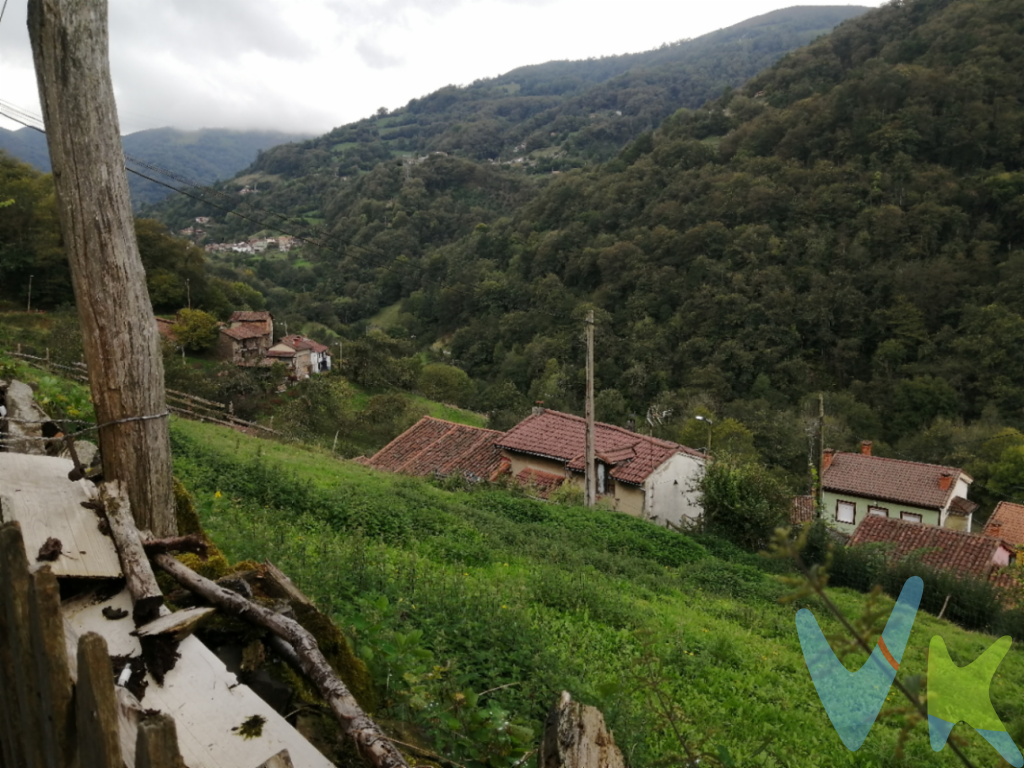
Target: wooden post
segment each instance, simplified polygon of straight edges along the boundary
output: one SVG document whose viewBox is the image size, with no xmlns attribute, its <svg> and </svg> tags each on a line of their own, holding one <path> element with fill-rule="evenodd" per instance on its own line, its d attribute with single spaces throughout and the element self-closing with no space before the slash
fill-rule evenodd
<svg viewBox="0 0 1024 768">
<path fill-rule="evenodd" d="M 586 340 L 587 352 L 586 375 L 586 399 L 585 408 L 586 424 L 585 447 L 585 505 L 592 508 L 596 502 L 596 483 L 595 470 L 596 452 L 595 448 L 594 382 L 594 311 L 590 310 L 587 315 L 586 322 Z"/>
<path fill-rule="evenodd" d="M 13 680 L 11 710 L 16 719 L 18 729 L 14 740 L 21 742 L 22 762 L 17 765 L 27 768 L 43 768 L 40 715 L 42 706 L 35 671 L 35 661 L 31 643 L 30 590 L 30 578 L 20 525 L 15 522 L 0 527 L 0 560 L 5 579 L 5 590 L 6 637 L 13 667 Z"/>
<path fill-rule="evenodd" d="M 44 730 L 39 736 L 44 748 L 46 764 L 55 768 L 69 768 L 74 764 L 75 752 L 74 708 L 72 702 L 72 687 L 67 654 L 62 611 L 60 605 L 60 593 L 57 578 L 47 565 L 32 574 L 32 603 L 31 624 L 33 646 L 36 652 L 37 672 L 42 703 L 42 723 Z"/>
<path fill-rule="evenodd" d="M 28 23 L 63 235 L 68 254 L 89 372 L 90 388 L 99 424 L 108 424 L 98 432 L 106 477 L 123 480 L 139 525 L 159 537 L 176 535 L 163 364 L 159 340 L 134 231 L 117 116 L 109 70 L 106 0 L 29 0 Z"/>
<path fill-rule="evenodd" d="M 824 399 L 823 393 L 819 393 L 819 407 L 818 422 L 819 440 L 818 463 L 818 481 L 816 491 L 817 501 L 815 517 L 819 517 L 824 506 L 824 486 L 823 482 L 824 466 L 825 438 L 825 422 Z"/>
<path fill-rule="evenodd" d="M 14 658 L 12 652 L 11 628 L 7 618 L 7 605 L 12 588 L 4 558 L 0 557 L 0 691 L 5 692 L 0 697 L 0 751 L 5 768 L 16 768 L 24 763 L 20 726 L 21 713 L 15 695 L 7 695 L 16 691 L 16 684 L 14 674 Z M 3 527 L 19 525 L 16 523 L 6 523 Z"/>
<path fill-rule="evenodd" d="M 98 634 L 89 631 L 79 639 L 77 657 L 78 676 L 76 690 L 76 720 L 79 750 L 79 764 L 85 768 L 123 768 L 118 727 L 118 707 L 113 682 L 113 672 L 106 641 Z"/>
<path fill-rule="evenodd" d="M 184 768 L 184 763 L 179 750 L 175 721 L 169 714 L 158 712 L 141 721 L 138 728 L 135 757 L 135 768 Z"/>
</svg>

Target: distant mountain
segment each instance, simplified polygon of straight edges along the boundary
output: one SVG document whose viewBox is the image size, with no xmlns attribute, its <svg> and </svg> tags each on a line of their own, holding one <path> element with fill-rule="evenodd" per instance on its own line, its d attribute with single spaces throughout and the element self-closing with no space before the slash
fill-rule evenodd
<svg viewBox="0 0 1024 768">
<path fill-rule="evenodd" d="M 228 178 L 254 161 L 260 151 L 281 144 L 306 139 L 308 135 L 269 131 L 238 131 L 219 129 L 204 129 L 196 131 L 184 131 L 172 128 L 159 128 L 129 134 L 122 139 L 125 152 L 147 162 L 160 166 L 202 184 L 209 184 L 219 179 Z M 24 128 L 16 131 L 0 129 L 0 149 L 44 172 L 51 170 L 45 135 L 32 129 Z M 171 193 L 168 189 L 129 173 L 129 185 L 134 208 L 159 201 Z"/>
</svg>

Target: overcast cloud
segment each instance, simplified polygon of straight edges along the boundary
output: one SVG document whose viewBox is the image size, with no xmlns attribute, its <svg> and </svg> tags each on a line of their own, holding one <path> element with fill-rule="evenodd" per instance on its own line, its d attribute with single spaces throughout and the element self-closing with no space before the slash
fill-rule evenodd
<svg viewBox="0 0 1024 768">
<path fill-rule="evenodd" d="M 723 0 L 714 4 L 654 0 L 276 0 L 109 0 L 111 63 L 122 133 L 171 125 L 185 130 L 206 127 L 279 129 L 317 134 L 369 115 L 381 106 L 395 108 L 448 84 L 465 84 L 522 66 L 557 59 L 578 59 L 646 50 L 684 38 L 696 37 L 789 4 L 783 0 Z M 9 0 L 0 28 L 0 99 L 40 114 L 26 25 L 26 0 Z M 880 6 L 880 0 L 864 0 L 863 5 Z M 2 127 L 17 128 L 16 124 L 0 119 Z"/>
</svg>

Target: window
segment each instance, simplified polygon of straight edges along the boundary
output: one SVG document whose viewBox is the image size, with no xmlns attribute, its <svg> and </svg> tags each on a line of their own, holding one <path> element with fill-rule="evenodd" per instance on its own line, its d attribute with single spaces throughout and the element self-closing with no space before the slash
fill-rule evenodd
<svg viewBox="0 0 1024 768">
<path fill-rule="evenodd" d="M 922 522 L 922 516 L 921 514 L 906 512 L 901 512 L 901 519 L 909 522 L 920 523 Z"/>
<path fill-rule="evenodd" d="M 889 518 L 889 509 L 875 506 L 868 506 L 868 514 L 874 516 L 884 517 Z"/>
<path fill-rule="evenodd" d="M 851 524 L 855 523 L 855 514 L 856 506 L 854 502 L 841 501 L 837 501 L 836 521 Z"/>
<path fill-rule="evenodd" d="M 606 493 L 606 465 L 602 462 L 597 462 L 597 486 L 596 493 L 602 495 Z"/>
</svg>

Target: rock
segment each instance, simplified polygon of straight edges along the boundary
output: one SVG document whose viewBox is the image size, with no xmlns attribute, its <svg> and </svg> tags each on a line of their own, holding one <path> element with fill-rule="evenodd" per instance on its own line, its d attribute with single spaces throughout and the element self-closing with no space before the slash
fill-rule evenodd
<svg viewBox="0 0 1024 768">
<path fill-rule="evenodd" d="M 40 439 L 43 435 L 42 422 L 48 421 L 49 417 L 36 403 L 31 388 L 23 382 L 12 380 L 7 387 L 5 398 L 7 414 L 2 427 L 7 439 L 6 446 L 9 452 L 37 455 L 46 455 L 45 447 L 47 443 Z"/>
</svg>

